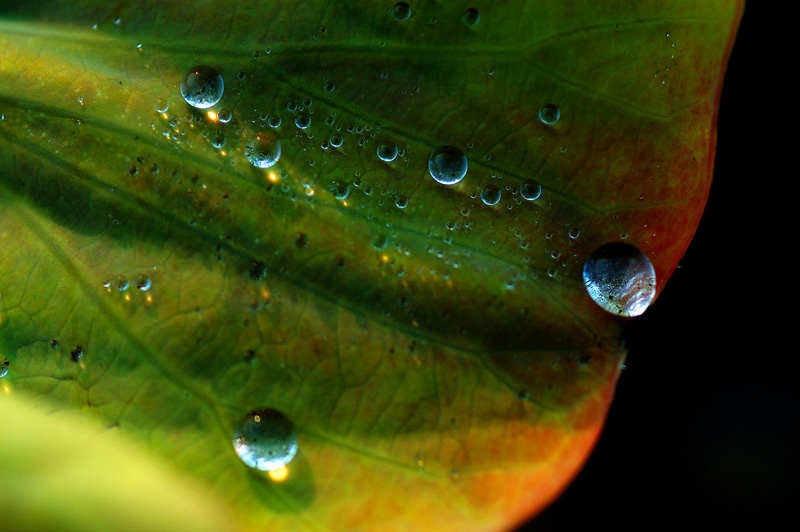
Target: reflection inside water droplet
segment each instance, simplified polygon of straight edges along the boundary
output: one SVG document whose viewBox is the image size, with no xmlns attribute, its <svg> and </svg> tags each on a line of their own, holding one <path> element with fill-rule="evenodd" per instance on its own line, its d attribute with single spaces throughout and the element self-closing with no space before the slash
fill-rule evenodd
<svg viewBox="0 0 800 532">
<path fill-rule="evenodd" d="M 250 412 L 241 421 L 234 431 L 232 439 L 232 444 L 236 453 L 243 462 L 250 467 L 264 471 L 270 471 L 278 469 L 289 463 L 294 457 L 298 450 L 297 437 L 292 423 L 285 415 L 275 409 L 267 408 L 262 408 Z"/>
<path fill-rule="evenodd" d="M 261 132 L 253 137 L 253 140 L 246 145 L 244 152 L 247 159 L 252 165 L 258 168 L 268 168 L 277 163 L 281 155 L 281 150 L 280 141 L 271 132 Z"/>
<path fill-rule="evenodd" d="M 180 85 L 181 94 L 186 102 L 190 105 L 199 109 L 203 109 L 211 107 L 221 100 L 224 88 L 224 83 L 222 78 L 217 71 L 210 67 L 199 65 L 189 70 Z"/>
<path fill-rule="evenodd" d="M 450 146 L 446 146 L 438 149 L 431 154 L 428 162 L 429 174 L 438 182 L 445 185 L 452 185 L 461 181 L 467 173 L 468 167 L 468 162 L 466 157 L 462 151 L 455 147 Z"/>
<path fill-rule="evenodd" d="M 648 308 L 655 296 L 656 279 L 653 265 L 646 256 L 636 247 L 626 243 L 617 242 L 603 245 L 590 255 L 583 268 L 583 280 L 590 297 L 602 308 L 610 313 L 628 317 L 641 315 Z"/>
</svg>

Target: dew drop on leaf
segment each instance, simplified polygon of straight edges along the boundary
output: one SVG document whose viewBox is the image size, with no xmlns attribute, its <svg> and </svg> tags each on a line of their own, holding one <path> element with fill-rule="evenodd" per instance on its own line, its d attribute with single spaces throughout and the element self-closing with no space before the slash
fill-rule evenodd
<svg viewBox="0 0 800 532">
<path fill-rule="evenodd" d="M 466 157 L 462 151 L 455 147 L 450 146 L 446 146 L 438 149 L 431 154 L 428 163 L 429 174 L 438 182 L 445 185 L 452 185 L 461 181 L 467 173 L 468 166 L 468 162 Z"/>
<path fill-rule="evenodd" d="M 489 205 L 493 205 L 497 204 L 500 200 L 501 196 L 501 192 L 497 186 L 493 185 L 486 185 L 482 190 L 480 196 L 484 204 Z"/>
<path fill-rule="evenodd" d="M 194 67 L 188 71 L 180 85 L 180 91 L 185 101 L 190 105 L 199 109 L 205 109 L 213 106 L 221 99 L 224 88 L 224 83 L 222 78 L 217 71 L 210 67 L 200 65 Z"/>
<path fill-rule="evenodd" d="M 309 127 L 311 123 L 311 117 L 307 114 L 304 113 L 299 115 L 295 119 L 295 125 L 300 129 L 305 129 Z"/>
<path fill-rule="evenodd" d="M 221 123 L 227 123 L 231 120 L 232 116 L 232 112 L 231 110 L 226 108 L 221 108 L 218 114 L 218 118 Z"/>
<path fill-rule="evenodd" d="M 252 140 L 245 146 L 245 156 L 250 163 L 255 167 L 264 169 L 272 166 L 277 163 L 280 158 L 281 152 L 280 141 L 272 134 L 268 132 L 260 132 L 254 136 Z"/>
<path fill-rule="evenodd" d="M 79 345 L 74 347 L 71 351 L 70 356 L 72 361 L 75 362 L 79 361 L 83 357 L 84 353 L 83 347 Z"/>
<path fill-rule="evenodd" d="M 8 358 L 3 355 L 0 355 L 0 378 L 4 377 L 8 372 L 9 370 L 10 363 L 8 359 Z"/>
<path fill-rule="evenodd" d="M 392 10 L 392 14 L 396 20 L 403 21 L 408 19 L 411 15 L 411 9 L 409 5 L 405 2 L 397 2 L 394 6 Z"/>
<path fill-rule="evenodd" d="M 462 19 L 465 24 L 469 26 L 473 26 L 477 24 L 480 19 L 480 15 L 477 9 L 473 8 L 468 8 L 464 13 Z"/>
<path fill-rule="evenodd" d="M 151 279 L 145 275 L 138 275 L 136 284 L 139 291 L 147 291 L 151 289 L 152 283 Z"/>
<path fill-rule="evenodd" d="M 540 197 L 541 193 L 541 186 L 537 181 L 533 180 L 529 180 L 520 185 L 520 196 L 524 199 L 530 201 L 536 200 Z"/>
<path fill-rule="evenodd" d="M 169 109 L 169 103 L 166 99 L 162 98 L 158 98 L 154 103 L 155 110 L 159 113 L 166 113 Z"/>
<path fill-rule="evenodd" d="M 540 119 L 544 124 L 549 125 L 553 125 L 559 120 L 560 116 L 560 109 L 556 105 L 552 104 L 544 104 L 540 109 L 538 114 Z"/>
<path fill-rule="evenodd" d="M 332 136 L 331 134 L 329 141 L 331 146 L 338 148 L 339 147 L 343 144 L 343 140 L 344 140 L 342 136 L 338 134 L 333 134 Z"/>
<path fill-rule="evenodd" d="M 584 284 L 591 298 L 603 309 L 613 314 L 629 317 L 642 315 L 655 297 L 656 280 L 653 265 L 644 253 L 635 246 L 621 242 L 614 242 L 602 246 L 592 253 L 584 265 L 583 270 Z"/>
<path fill-rule="evenodd" d="M 298 450 L 297 437 L 292 423 L 285 415 L 275 409 L 267 408 L 260 408 L 249 413 L 241 420 L 233 433 L 232 442 L 234 450 L 243 463 L 252 468 L 264 471 L 272 471 L 287 465 L 294 457 Z"/>
<path fill-rule="evenodd" d="M 333 196 L 337 199 L 343 200 L 347 198 L 349 194 L 349 186 L 347 183 L 340 181 L 335 181 L 331 186 L 331 192 Z"/>
<path fill-rule="evenodd" d="M 408 203 L 408 199 L 406 196 L 400 195 L 396 197 L 395 202 L 396 207 L 403 209 L 407 207 Z"/>
<path fill-rule="evenodd" d="M 277 115 L 270 115 L 267 121 L 267 124 L 272 128 L 276 128 L 280 127 L 281 123 L 281 118 Z"/>
<path fill-rule="evenodd" d="M 114 287 L 119 291 L 125 291 L 129 288 L 130 284 L 128 279 L 124 276 L 117 276 L 114 280 Z"/>
<path fill-rule="evenodd" d="M 398 153 L 398 149 L 396 145 L 390 142 L 382 144 L 377 148 L 377 155 L 382 161 L 389 162 L 393 161 L 397 157 Z"/>
</svg>

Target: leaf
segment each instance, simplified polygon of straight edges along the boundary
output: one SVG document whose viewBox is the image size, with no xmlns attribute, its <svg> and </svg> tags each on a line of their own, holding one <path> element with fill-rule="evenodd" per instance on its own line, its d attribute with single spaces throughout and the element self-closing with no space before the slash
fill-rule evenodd
<svg viewBox="0 0 800 532">
<path fill-rule="evenodd" d="M 581 277 L 583 263 L 598 246 L 624 237 L 651 258 L 660 292 L 690 241 L 707 196 L 713 161 L 715 115 L 723 69 L 743 6 L 734 2 L 606 3 L 522 2 L 418 5 L 407 20 L 395 20 L 391 3 L 144 2 L 114 6 L 86 1 L 73 4 L 45 2 L 0 10 L 0 350 L 11 362 L 2 390 L 48 413 L 76 409 L 168 462 L 238 517 L 244 530 L 503 530 L 526 519 L 556 497 L 582 465 L 601 428 L 625 354 L 618 337 L 626 321 L 600 310 L 586 294 Z M 245 466 L 232 450 L 232 433 L 245 414 L 259 407 L 276 408 L 293 422 L 300 447 L 283 481 Z M 181 78 L 197 64 L 215 68 L 225 80 L 224 95 L 212 114 L 188 106 L 179 95 Z M 443 186 L 428 175 L 428 157 L 441 146 L 457 146 L 469 159 L 469 172 L 458 185 Z M 281 158 L 273 168 L 254 168 L 244 154 L 263 130 L 280 140 Z M 542 184 L 541 198 L 525 202 L 516 191 L 529 178 Z M 548 126 L 537 117 L 541 106 L 553 103 L 562 118 Z M 501 201 L 489 207 L 478 196 L 489 183 L 499 186 Z M 403 154 L 388 163 L 377 158 L 378 147 L 392 142 Z M 477 7 L 481 20 L 471 27 L 461 19 L 466 7 Z"/>
</svg>

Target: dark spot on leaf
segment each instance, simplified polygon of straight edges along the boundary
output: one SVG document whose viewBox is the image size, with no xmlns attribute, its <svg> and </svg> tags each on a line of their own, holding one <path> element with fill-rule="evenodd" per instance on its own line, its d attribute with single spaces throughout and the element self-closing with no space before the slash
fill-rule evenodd
<svg viewBox="0 0 800 532">
<path fill-rule="evenodd" d="M 301 249 L 306 247 L 308 242 L 307 243 L 308 240 L 307 235 L 303 233 L 299 233 L 295 236 L 294 241 L 294 243 L 296 247 Z"/>
<path fill-rule="evenodd" d="M 71 361 L 76 362 L 82 358 L 83 358 L 84 352 L 83 347 L 79 345 L 74 347 L 71 351 Z"/>
<path fill-rule="evenodd" d="M 248 275 L 255 280 L 261 280 L 265 278 L 267 274 L 267 267 L 263 262 L 259 261 L 255 261 L 251 263 L 248 271 Z"/>
</svg>

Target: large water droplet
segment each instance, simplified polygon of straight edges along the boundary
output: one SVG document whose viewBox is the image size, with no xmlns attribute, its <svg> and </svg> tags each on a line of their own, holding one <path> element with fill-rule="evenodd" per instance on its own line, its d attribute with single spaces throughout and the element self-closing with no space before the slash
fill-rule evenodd
<svg viewBox="0 0 800 532">
<path fill-rule="evenodd" d="M 403 21 L 408 19 L 411 15 L 411 8 L 407 3 L 403 2 L 397 2 L 394 6 L 392 10 L 392 14 L 396 20 Z"/>
<path fill-rule="evenodd" d="M 457 183 L 463 179 L 467 172 L 468 166 L 468 162 L 466 156 L 458 148 L 450 146 L 446 146 L 438 149 L 432 153 L 429 159 L 428 164 L 429 171 L 432 177 L 438 182 L 445 185 L 452 185 Z"/>
<path fill-rule="evenodd" d="M 382 161 L 389 162 L 393 161 L 397 157 L 398 153 L 398 149 L 396 145 L 390 142 L 382 144 L 377 148 L 377 155 Z"/>
<path fill-rule="evenodd" d="M 560 110 L 556 105 L 552 104 L 544 104 L 540 109 L 538 114 L 540 119 L 544 124 L 549 125 L 555 124 L 559 120 L 560 116 Z"/>
<path fill-rule="evenodd" d="M 524 200 L 532 201 L 538 199 L 541 194 L 541 186 L 537 181 L 533 180 L 529 180 L 520 185 L 520 195 Z"/>
<path fill-rule="evenodd" d="M 261 408 L 248 413 L 241 421 L 233 433 L 232 442 L 235 452 L 244 463 L 250 467 L 265 471 L 270 471 L 278 469 L 289 463 L 294 457 L 297 451 L 297 437 L 292 423 L 285 415 L 276 410 L 268 408 Z"/>
<path fill-rule="evenodd" d="M 498 203 L 501 197 L 501 192 L 497 186 L 493 185 L 486 185 L 482 190 L 480 196 L 482 201 L 487 205 L 494 205 Z"/>
<path fill-rule="evenodd" d="M 252 141 L 245 146 L 245 156 L 250 163 L 254 166 L 262 169 L 270 167 L 277 163 L 281 155 L 281 149 L 280 142 L 271 132 L 261 132 L 254 136 Z"/>
<path fill-rule="evenodd" d="M 469 26 L 473 26 L 477 24 L 480 19 L 480 15 L 477 9 L 473 8 L 468 8 L 464 13 L 462 18 L 464 23 Z"/>
<path fill-rule="evenodd" d="M 210 67 L 200 65 L 193 68 L 188 71 L 180 85 L 181 94 L 187 103 L 192 106 L 199 109 L 203 109 L 211 107 L 217 103 L 221 98 L 224 90 L 224 83 L 222 78 L 217 71 Z"/>
<path fill-rule="evenodd" d="M 655 296 L 656 281 L 654 268 L 646 255 L 633 245 L 620 242 L 616 242 L 603 245 L 590 255 L 583 268 L 583 280 L 590 297 L 602 308 L 610 313 L 628 317 L 641 315 L 648 308 Z"/>
</svg>

